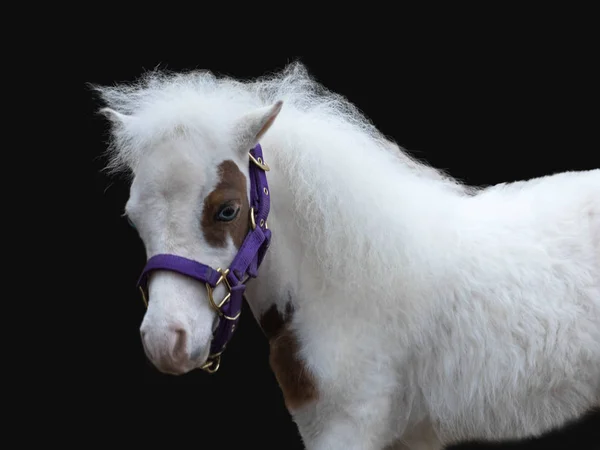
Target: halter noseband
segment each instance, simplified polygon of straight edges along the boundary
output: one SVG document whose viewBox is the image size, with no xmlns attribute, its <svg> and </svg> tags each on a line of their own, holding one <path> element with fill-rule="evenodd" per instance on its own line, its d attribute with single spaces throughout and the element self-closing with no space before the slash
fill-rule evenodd
<svg viewBox="0 0 600 450">
<path fill-rule="evenodd" d="M 147 283 L 150 272 L 157 270 L 168 270 L 188 276 L 205 284 L 210 304 L 216 310 L 219 317 L 219 323 L 213 333 L 210 352 L 207 361 L 201 368 L 210 373 L 216 372 L 220 364 L 220 359 L 237 326 L 241 312 L 246 282 L 258 275 L 258 269 L 270 244 L 271 232 L 268 228 L 267 222 L 270 206 L 269 192 L 266 173 L 271 168 L 264 162 L 261 145 L 257 144 L 249 153 L 250 199 L 250 227 L 242 244 L 228 269 L 213 268 L 197 261 L 173 254 L 157 254 L 148 259 L 137 284 L 147 307 Z M 213 289 L 223 283 L 227 290 L 226 295 L 218 304 L 213 297 Z"/>
</svg>

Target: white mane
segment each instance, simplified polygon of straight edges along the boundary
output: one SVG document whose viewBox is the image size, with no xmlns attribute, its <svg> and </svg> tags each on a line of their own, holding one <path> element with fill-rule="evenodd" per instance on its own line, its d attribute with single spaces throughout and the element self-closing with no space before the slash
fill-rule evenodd
<svg viewBox="0 0 600 450">
<path fill-rule="evenodd" d="M 327 89 L 312 78 L 305 67 L 299 62 L 294 62 L 280 72 L 252 80 L 242 81 L 229 77 L 219 76 L 209 71 L 194 71 L 172 74 L 165 71 L 154 70 L 146 73 L 135 83 L 109 87 L 93 86 L 107 106 L 100 111 L 105 112 L 109 108 L 124 116 L 126 127 L 116 121 L 112 131 L 107 169 L 111 172 L 129 171 L 136 166 L 149 144 L 178 130 L 193 130 L 210 123 L 216 130 L 223 129 L 233 119 L 253 108 L 272 104 L 278 100 L 284 100 L 286 113 L 291 111 L 308 116 L 317 123 L 327 123 L 331 128 L 331 133 L 338 132 L 352 135 L 371 145 L 374 151 L 390 151 L 398 156 L 405 166 L 416 174 L 434 180 L 445 182 L 449 188 L 466 193 L 471 191 L 443 172 L 419 162 L 382 134 L 355 106 L 342 96 Z"/>
</svg>

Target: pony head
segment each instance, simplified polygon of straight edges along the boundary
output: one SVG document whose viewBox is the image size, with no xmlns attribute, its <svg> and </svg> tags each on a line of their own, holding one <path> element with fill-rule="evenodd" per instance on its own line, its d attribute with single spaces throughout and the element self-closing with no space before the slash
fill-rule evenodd
<svg viewBox="0 0 600 450">
<path fill-rule="evenodd" d="M 143 96 L 117 88 L 98 88 L 109 106 L 100 110 L 112 123 L 112 157 L 108 166 L 128 169 L 132 178 L 129 196 L 124 214 L 143 242 L 148 260 L 159 255 L 173 255 L 217 269 L 229 267 L 251 227 L 249 163 L 249 152 L 270 128 L 281 109 L 282 102 L 233 111 L 225 111 L 216 104 L 210 107 L 210 99 L 199 103 L 193 95 L 160 95 L 148 88 Z M 147 308 L 140 329 L 143 347 L 148 358 L 159 371 L 171 374 L 183 374 L 195 369 L 207 367 L 214 333 L 219 324 L 218 305 L 228 294 L 223 282 L 211 289 L 197 279 L 172 270 L 155 270 L 147 273 L 143 287 Z"/>
</svg>

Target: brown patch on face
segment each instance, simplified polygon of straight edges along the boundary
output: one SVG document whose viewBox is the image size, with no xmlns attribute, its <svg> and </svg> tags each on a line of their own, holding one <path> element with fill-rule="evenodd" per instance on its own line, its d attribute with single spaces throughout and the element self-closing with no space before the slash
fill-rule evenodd
<svg viewBox="0 0 600 450">
<path fill-rule="evenodd" d="M 313 378 L 298 355 L 299 343 L 290 326 L 293 310 L 291 303 L 287 303 L 285 314 L 281 314 L 274 304 L 260 317 L 260 325 L 269 340 L 270 348 L 270 355 L 269 362 L 284 396 L 285 405 L 289 411 L 295 410 L 317 398 L 317 389 Z"/>
<path fill-rule="evenodd" d="M 227 159 L 218 166 L 220 179 L 216 187 L 205 199 L 201 222 L 202 231 L 205 238 L 210 245 L 217 247 L 225 247 L 227 235 L 230 234 L 236 247 L 240 248 L 250 227 L 249 216 L 249 207 L 246 183 L 246 178 L 233 161 Z M 222 204 L 229 202 L 232 206 L 241 208 L 238 215 L 233 221 L 225 222 L 215 220 Z"/>
</svg>

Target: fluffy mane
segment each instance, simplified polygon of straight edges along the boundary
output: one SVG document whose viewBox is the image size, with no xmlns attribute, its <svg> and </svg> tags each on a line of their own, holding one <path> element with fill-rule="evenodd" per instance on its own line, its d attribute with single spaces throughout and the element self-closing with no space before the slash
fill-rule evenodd
<svg viewBox="0 0 600 450">
<path fill-rule="evenodd" d="M 135 83 L 112 86 L 91 85 L 106 106 L 99 111 L 112 119 L 115 112 L 120 120 L 111 120 L 112 126 L 107 154 L 108 158 L 106 169 L 111 173 L 132 171 L 143 155 L 143 149 L 148 148 L 152 142 L 178 131 L 197 129 L 199 123 L 213 123 L 216 129 L 223 128 L 223 124 L 253 108 L 269 105 L 278 100 L 284 100 L 285 110 L 310 116 L 317 122 L 330 124 L 334 127 L 369 141 L 374 148 L 395 154 L 409 170 L 420 176 L 443 182 L 452 190 L 468 193 L 469 189 L 445 173 L 418 161 L 381 133 L 355 106 L 342 96 L 327 89 L 313 78 L 302 63 L 297 61 L 290 64 L 280 72 L 245 81 L 203 70 L 175 73 L 156 69 L 145 73 Z"/>
</svg>

